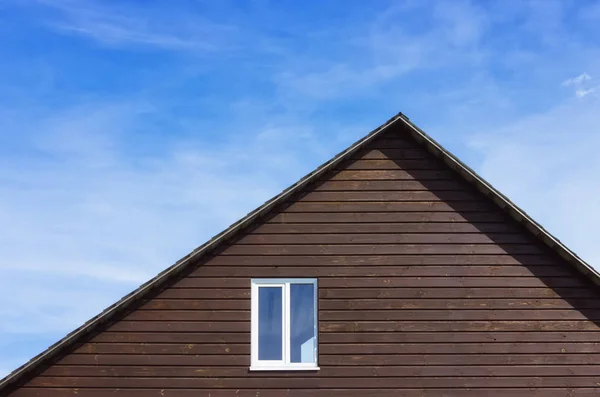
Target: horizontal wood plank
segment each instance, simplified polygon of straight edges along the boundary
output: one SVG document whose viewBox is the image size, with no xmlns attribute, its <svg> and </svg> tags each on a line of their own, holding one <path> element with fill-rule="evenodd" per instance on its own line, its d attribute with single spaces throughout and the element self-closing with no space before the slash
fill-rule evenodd
<svg viewBox="0 0 600 397">
<path fill-rule="evenodd" d="M 534 331 L 538 332 L 585 331 L 600 331 L 599 325 L 592 321 L 522 321 L 499 321 L 495 320 L 485 321 L 396 321 L 320 321 L 319 326 L 320 332 L 480 332 L 484 331 L 491 332 L 515 332 Z"/>
<path fill-rule="evenodd" d="M 114 332 L 111 331 L 98 334 L 91 339 L 90 343 L 142 343 L 146 344 L 153 343 L 175 343 L 194 344 L 198 343 L 207 344 L 228 344 L 226 343 L 241 344 L 250 342 L 250 332 L 244 333 L 245 332 L 236 333 L 214 332 L 194 332 L 190 333 L 180 332 Z M 561 340 L 566 340 L 564 334 Z"/>
<path fill-rule="evenodd" d="M 479 212 L 494 212 L 493 206 L 489 203 L 477 200 L 478 201 L 465 201 L 443 202 L 432 201 L 398 202 L 368 202 L 364 201 L 348 202 L 298 202 L 290 204 L 284 208 L 287 213 L 318 213 L 357 212 L 368 213 L 387 212 L 458 212 L 462 213 Z"/>
<path fill-rule="evenodd" d="M 391 149 L 423 149 L 414 142 L 409 139 L 405 136 L 397 135 L 389 135 L 381 136 L 369 143 L 367 146 L 368 149 L 380 149 L 384 150 Z"/>
<path fill-rule="evenodd" d="M 314 191 L 298 198 L 298 202 L 436 202 L 447 201 L 452 203 L 459 201 L 468 201 L 473 202 L 483 199 L 474 192 L 458 191 L 441 191 L 437 192 L 429 191 Z"/>
<path fill-rule="evenodd" d="M 245 343 L 236 344 L 232 343 L 211 344 L 175 343 L 171 344 L 161 343 L 153 343 L 149 344 L 143 343 L 87 343 L 75 350 L 74 354 L 119 354 L 142 355 L 250 355 L 250 345 L 248 339 Z"/>
<path fill-rule="evenodd" d="M 516 354 L 512 355 L 502 354 L 455 354 L 445 355 L 441 354 L 421 355 L 399 355 L 395 354 L 381 355 L 355 355 L 351 356 L 339 355 L 320 355 L 319 364 L 325 366 L 366 366 L 375 365 L 380 366 L 403 365 L 428 366 L 430 365 L 475 366 L 504 365 L 600 365 L 600 354 L 562 354 Z"/>
<path fill-rule="evenodd" d="M 36 377 L 29 385 L 36 387 L 103 387 L 128 388 L 197 388 L 238 389 L 242 387 L 267 389 L 274 388 L 317 389 L 342 388 L 348 385 L 348 379 L 311 377 L 297 378 L 288 378 L 275 376 L 270 378 L 256 378 L 252 377 L 236 378 L 162 378 L 155 377 L 133 378 L 105 377 L 101 378 L 73 377 Z M 445 387 L 451 388 L 494 387 L 498 388 L 521 387 L 592 387 L 597 386 L 598 377 L 524 377 L 502 378 L 491 377 L 485 378 L 461 377 L 439 378 L 407 377 L 379 378 L 376 383 L 370 378 L 360 378 L 354 377 L 351 383 L 357 388 L 421 388 L 425 389 Z"/>
<path fill-rule="evenodd" d="M 505 244 L 501 245 L 491 244 L 373 244 L 341 244 L 337 245 L 317 244 L 310 245 L 306 244 L 266 245 L 240 245 L 231 246 L 222 251 L 220 255 L 323 255 L 417 255 L 434 255 L 438 254 L 453 255 L 502 255 L 511 254 L 515 255 L 526 254 L 543 254 L 547 252 L 543 247 L 525 244 Z"/>
<path fill-rule="evenodd" d="M 406 343 L 384 344 L 325 344 L 320 347 L 319 354 L 332 355 L 338 354 L 347 355 L 393 354 L 403 355 L 408 354 L 455 354 L 459 355 L 468 354 L 550 354 L 573 353 L 591 353 L 600 354 L 600 345 L 596 343 L 548 343 L 538 342 L 536 343 L 454 343 L 450 344 L 444 343 L 424 343 L 412 344 Z"/>
<path fill-rule="evenodd" d="M 390 354 L 378 355 L 374 354 L 350 355 L 319 355 L 319 365 L 324 367 L 329 366 L 360 366 L 437 365 L 465 366 L 490 365 L 600 365 L 600 354 L 589 353 L 579 354 L 562 353 L 541 355 L 537 354 L 517 354 L 513 355 L 499 354 L 457 354 L 407 355 Z M 214 367 L 227 366 L 250 366 L 250 356 L 222 355 L 115 355 L 72 354 L 62 359 L 58 364 L 62 365 L 125 366 L 209 366 Z"/>
<path fill-rule="evenodd" d="M 447 179 L 449 180 L 431 180 L 427 181 L 407 180 L 370 180 L 366 181 L 362 180 L 343 181 L 335 180 L 327 180 L 315 186 L 314 191 L 406 191 L 432 191 L 437 194 L 437 191 L 465 191 L 465 185 L 459 181 Z"/>
<path fill-rule="evenodd" d="M 202 288 L 198 289 L 176 289 L 170 288 L 161 292 L 157 297 L 164 299 L 189 299 L 202 300 L 225 299 L 230 299 L 234 300 L 241 299 L 250 299 L 250 292 L 248 288 L 238 289 L 221 288 L 217 290 L 213 289 L 206 289 Z"/>
<path fill-rule="evenodd" d="M 437 170 L 410 170 L 400 169 L 398 170 L 341 170 L 331 176 L 330 181 L 345 181 L 362 180 L 366 181 L 387 180 L 417 180 L 421 181 L 430 180 L 452 180 L 455 176 L 453 171 L 447 169 Z"/>
<path fill-rule="evenodd" d="M 404 159 L 400 160 L 382 159 L 365 159 L 361 160 L 350 160 L 341 163 L 335 168 L 339 170 L 397 170 L 401 169 L 408 170 L 444 170 L 445 168 L 442 162 L 431 161 L 431 159 Z"/>
<path fill-rule="evenodd" d="M 598 299 L 598 295 L 594 290 L 579 288 L 546 288 L 542 287 L 534 288 L 518 288 L 510 287 L 496 288 L 474 287 L 450 288 L 409 288 L 362 288 L 334 288 L 322 289 L 318 292 L 321 298 L 350 299 L 389 298 L 397 298 L 408 299 L 412 298 L 427 299 L 477 298 L 560 298 L 570 300 L 573 298 L 587 298 Z"/>
<path fill-rule="evenodd" d="M 355 299 L 351 300 L 343 299 L 322 299 L 319 304 L 320 310 L 374 310 L 397 309 L 489 309 L 495 310 L 514 309 L 588 309 L 592 308 L 596 309 L 600 308 L 600 302 L 596 299 L 580 299 L 567 301 L 562 299 L 506 299 L 501 299 Z M 192 301 L 185 301 L 175 300 L 168 303 L 175 308 L 184 308 L 177 302 L 190 302 L 189 308 L 193 308 Z"/>
<path fill-rule="evenodd" d="M 319 310 L 319 319 L 327 321 L 336 321 L 340 320 L 357 321 L 429 320 L 524 320 L 528 319 L 535 320 L 600 320 L 600 311 L 596 309 L 546 309 L 542 310 L 536 309 L 448 309 L 439 310 L 433 309 L 422 310 L 401 308 L 403 309 L 373 310 Z M 141 310 L 128 315 L 125 319 L 131 321 L 217 321 L 221 322 L 242 321 L 250 321 L 250 311 L 238 310 Z"/>
<path fill-rule="evenodd" d="M 532 240 L 525 237 L 521 234 L 509 233 L 497 233 L 493 234 L 473 233 L 449 234 L 411 234 L 407 233 L 397 234 L 340 234 L 325 233 L 321 234 L 252 234 L 245 236 L 235 243 L 240 244 L 268 245 L 275 244 L 374 244 L 488 244 L 533 244 Z"/>
<path fill-rule="evenodd" d="M 362 277 L 385 276 L 404 276 L 419 277 L 442 276 L 465 277 L 469 276 L 490 277 L 576 277 L 572 270 L 559 267 L 547 266 L 537 266 L 531 269 L 524 266 L 487 266 L 483 265 L 471 266 L 418 266 L 377 266 L 356 266 L 352 267 L 342 266 L 325 266 L 321 267 L 315 266 L 308 267 L 294 266 L 225 266 L 206 268 L 201 268 L 191 273 L 189 277 L 240 277 L 251 274 L 255 277 L 272 278 L 276 277 L 291 278 L 314 277 Z"/>
<path fill-rule="evenodd" d="M 139 310 L 125 317 L 126 320 L 133 321 L 162 321 L 166 322 L 173 321 L 204 321 L 229 322 L 250 321 L 250 310 Z"/>
<path fill-rule="evenodd" d="M 220 397 L 256 397 L 258 392 L 259 397 L 322 397 L 323 391 L 316 389 L 231 389 L 227 390 L 209 389 L 175 389 L 171 388 L 151 389 L 130 389 L 108 388 L 97 389 L 75 388 L 23 388 L 11 397 L 63 397 L 67 396 L 88 397 L 139 397 L 196 397 L 201 396 Z M 447 397 L 451 396 L 470 397 L 507 397 L 564 397 L 568 396 L 587 397 L 597 397 L 597 388 L 546 388 L 542 389 L 524 388 L 486 388 L 470 388 L 466 389 L 452 388 L 427 389 L 425 397 Z M 349 388 L 327 389 L 327 397 L 346 397 L 350 396 L 363 397 L 398 397 L 398 390 L 394 388 L 390 389 L 375 389 Z M 402 389 L 402 397 L 424 397 L 424 389 Z"/>
<path fill-rule="evenodd" d="M 338 366 L 324 367 L 317 371 L 310 373 L 310 377 L 328 378 L 371 377 L 501 377 L 507 376 L 520 377 L 531 376 L 538 377 L 561 376 L 596 376 L 600 371 L 600 365 L 588 365 L 570 366 L 566 365 L 536 366 L 519 365 L 511 366 L 468 367 L 464 366 L 380 366 L 350 367 Z M 120 366 L 116 367 L 98 366 L 61 366 L 50 368 L 43 376 L 62 377 L 104 377 L 108 376 L 123 377 L 162 377 L 185 378 L 212 378 L 247 377 L 264 378 L 273 377 L 273 373 L 268 371 L 252 371 L 244 367 L 185 367 L 151 366 Z M 286 371 L 277 373 L 277 377 L 288 378 L 307 378 L 307 372 Z"/>
<path fill-rule="evenodd" d="M 319 344 L 341 343 L 356 344 L 397 343 L 444 343 L 511 342 L 515 343 L 534 342 L 562 342 L 566 343 L 579 342 L 600 342 L 600 332 L 587 331 L 561 332 L 491 332 L 460 332 L 452 333 L 420 332 L 330 332 L 322 333 L 319 337 Z M 90 342 L 97 343 L 169 343 L 202 344 L 228 343 L 241 344 L 250 342 L 250 333 L 196 332 L 187 333 L 183 332 L 104 332 L 94 337 Z"/>
<path fill-rule="evenodd" d="M 441 332 L 520 331 L 556 332 L 567 331 L 600 331 L 600 327 L 592 321 L 579 320 L 563 321 L 552 321 L 548 320 L 530 321 L 519 320 L 509 321 L 500 321 L 494 320 L 482 321 L 349 321 L 319 321 L 319 328 L 321 332 Z M 232 332 L 250 332 L 250 322 L 216 322 L 198 321 L 172 322 L 158 321 L 133 321 L 123 320 L 113 325 L 107 330 L 115 332 Z"/>
<path fill-rule="evenodd" d="M 468 309 L 458 310 L 452 309 L 438 310 L 434 309 L 424 310 L 401 309 L 391 310 L 341 310 L 337 311 L 319 310 L 319 319 L 327 321 L 338 321 L 342 320 L 353 321 L 436 321 L 445 320 L 449 321 L 480 320 L 516 320 L 520 321 L 531 320 L 600 320 L 600 311 L 596 309 L 584 309 L 580 310 L 570 309 L 557 310 L 549 309 L 542 310 L 534 309 L 511 309 L 507 310 L 489 309 L 480 309 L 474 310 Z M 183 313 L 181 316 L 173 315 L 175 320 L 185 320 Z"/>
<path fill-rule="evenodd" d="M 518 287 L 527 288 L 552 287 L 583 287 L 587 285 L 587 281 L 577 278 L 551 277 L 544 278 L 532 277 L 452 277 L 447 277 L 324 277 L 319 279 L 319 288 L 379 288 L 402 287 L 451 287 L 455 288 L 466 287 Z M 174 284 L 173 288 L 250 288 L 250 278 L 236 278 L 202 277 L 194 278 L 190 277 L 181 280 Z"/>
<path fill-rule="evenodd" d="M 462 222 L 466 223 L 495 222 L 500 222 L 507 221 L 506 216 L 500 213 L 494 212 L 473 212 L 462 214 L 455 212 L 385 212 L 359 213 L 305 213 L 283 212 L 270 217 L 266 222 L 273 223 L 366 223 L 437 223 Z"/>
<path fill-rule="evenodd" d="M 395 354 L 530 354 L 592 353 L 600 354 L 600 345 L 596 343 L 568 343 L 564 342 L 550 343 L 545 342 L 527 343 L 518 342 L 510 343 L 435 343 L 353 344 L 323 344 L 319 349 L 319 353 L 324 355 Z M 203 344 L 183 343 L 173 344 L 108 343 L 87 343 L 75 350 L 74 354 L 120 354 L 143 355 L 250 355 L 250 344 L 248 340 L 245 344 L 226 343 L 222 344 Z"/>
<path fill-rule="evenodd" d="M 109 327 L 107 331 L 118 332 L 197 332 L 201 333 L 206 332 L 228 333 L 239 332 L 246 333 L 250 332 L 250 321 L 225 322 L 195 321 L 177 322 L 173 321 L 169 322 L 165 321 L 138 321 L 122 320 Z"/>
<path fill-rule="evenodd" d="M 388 160 L 388 159 L 401 161 L 417 159 L 423 159 L 431 161 L 435 159 L 430 153 L 423 149 L 417 148 L 408 148 L 404 149 L 364 149 L 355 153 L 351 157 L 351 159 L 372 160 Z"/>
<path fill-rule="evenodd" d="M 206 310 L 210 311 L 231 310 L 242 310 L 246 311 L 250 310 L 250 299 L 212 299 L 208 300 L 196 299 L 170 299 L 158 298 L 152 300 L 140 307 L 140 310 Z"/>
<path fill-rule="evenodd" d="M 183 354 L 173 355 L 154 355 L 114 354 L 71 354 L 58 361 L 58 365 L 78 365 L 121 366 L 154 366 L 158 365 L 163 366 L 211 366 L 215 367 L 222 366 L 243 366 L 248 367 L 250 364 L 250 357 L 245 355 L 187 355 Z"/>
<path fill-rule="evenodd" d="M 252 231 L 252 235 L 271 234 L 386 234 L 390 233 L 397 234 L 442 234 L 455 233 L 459 234 L 466 233 L 494 234 L 518 233 L 523 234 L 514 226 L 507 223 L 465 223 L 461 222 L 437 223 L 429 223 L 416 222 L 412 223 L 336 223 L 332 224 L 322 223 L 300 223 L 296 224 L 292 223 L 267 223 L 260 226 Z"/>
<path fill-rule="evenodd" d="M 507 331 L 497 332 L 493 331 L 471 332 L 465 332 L 339 332 L 341 333 L 331 332 L 322 333 L 319 337 L 319 344 L 344 343 L 360 345 L 367 345 L 375 343 L 386 343 L 390 344 L 397 343 L 472 343 L 483 342 L 494 343 L 511 342 L 515 343 L 536 342 L 600 342 L 600 333 L 592 331 L 542 332 L 515 332 Z"/>
<path fill-rule="evenodd" d="M 560 298 L 564 299 L 585 298 L 599 299 L 599 294 L 592 290 L 580 288 L 555 288 L 551 289 L 546 287 L 530 288 L 505 288 L 465 287 L 459 288 L 455 287 L 447 288 L 432 287 L 414 288 L 407 287 L 377 288 L 357 288 L 335 288 L 319 289 L 320 298 L 345 299 L 401 298 L 406 299 L 417 298 L 421 299 L 486 298 Z M 194 288 L 178 289 L 172 288 L 164 291 L 158 296 L 165 299 L 202 299 L 206 300 L 217 299 L 240 299 L 249 298 L 250 292 L 245 288 L 232 289 L 228 288 L 218 288 L 214 289 L 202 288 Z"/>
<path fill-rule="evenodd" d="M 528 267 L 552 265 L 558 268 L 573 269 L 558 262 L 556 258 L 546 255 L 535 254 L 531 255 L 440 255 L 436 254 L 426 255 L 362 255 L 358 256 L 346 255 L 329 256 L 317 255 L 302 255 L 292 256 L 280 255 L 275 257 L 271 256 L 219 256 L 212 258 L 202 266 L 206 268 L 217 266 L 302 266 L 308 268 L 315 266 L 345 266 L 349 267 L 362 266 L 428 266 L 453 265 L 457 266 L 480 265 L 486 265 L 497 266 L 501 265 L 514 266 L 524 265 Z"/>
</svg>

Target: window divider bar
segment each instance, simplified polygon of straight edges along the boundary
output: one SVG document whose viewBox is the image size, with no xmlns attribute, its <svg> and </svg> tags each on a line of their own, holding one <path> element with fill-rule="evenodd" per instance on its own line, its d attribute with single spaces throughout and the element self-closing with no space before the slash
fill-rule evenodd
<svg viewBox="0 0 600 397">
<path fill-rule="evenodd" d="M 283 350 L 284 354 L 284 364 L 290 364 L 291 360 L 290 354 L 291 321 L 291 302 L 290 283 L 286 281 L 284 290 L 285 298 L 285 303 L 282 307 L 284 316 L 284 334 L 285 336 L 283 342 L 284 346 Z"/>
<path fill-rule="evenodd" d="M 314 316 L 313 320 L 314 332 L 313 358 L 313 362 L 318 366 L 318 354 L 317 352 L 319 340 L 318 323 L 318 316 L 319 318 L 318 311 L 318 281 L 316 278 L 313 283 L 313 290 Z"/>
</svg>

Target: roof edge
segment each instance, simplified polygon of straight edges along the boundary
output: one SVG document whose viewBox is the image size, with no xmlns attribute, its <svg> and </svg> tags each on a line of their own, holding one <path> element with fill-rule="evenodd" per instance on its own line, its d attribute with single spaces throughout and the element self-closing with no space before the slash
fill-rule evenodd
<svg viewBox="0 0 600 397">
<path fill-rule="evenodd" d="M 477 189 L 489 198 L 516 221 L 522 225 L 530 232 L 561 257 L 575 267 L 593 282 L 600 287 L 600 273 L 567 247 L 558 239 L 549 232 L 540 224 L 534 220 L 529 215 L 473 170 L 426 133 L 414 124 L 405 116 L 401 114 L 401 121 L 408 127 L 411 134 L 416 141 L 425 146 L 430 153 L 444 161 L 451 168 L 459 173 L 467 182 L 475 185 Z"/>
<path fill-rule="evenodd" d="M 134 303 L 153 291 L 163 286 L 173 278 L 187 268 L 193 261 L 212 251 L 233 235 L 269 211 L 299 190 L 317 179 L 396 123 L 406 117 L 402 113 L 398 114 L 354 143 L 349 147 L 318 167 L 314 170 L 242 218 L 225 229 L 160 273 L 95 316 L 54 344 L 0 380 L 0 392 L 17 384 L 27 375 L 37 370 L 39 366 L 55 358 L 79 339 L 110 320 Z"/>
</svg>

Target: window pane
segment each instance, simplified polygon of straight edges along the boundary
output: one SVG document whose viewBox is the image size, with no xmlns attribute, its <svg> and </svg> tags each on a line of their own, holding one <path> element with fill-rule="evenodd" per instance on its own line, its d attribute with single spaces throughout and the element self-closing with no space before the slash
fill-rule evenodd
<svg viewBox="0 0 600 397">
<path fill-rule="evenodd" d="M 311 363 L 315 362 L 314 352 L 315 346 L 315 334 L 314 323 L 315 319 L 314 306 L 314 284 L 291 284 L 290 287 L 290 324 L 290 351 L 292 363 Z"/>
<path fill-rule="evenodd" d="M 283 338 L 282 325 L 282 287 L 259 287 L 258 292 L 259 304 L 258 315 L 259 319 L 258 324 L 258 337 L 259 341 L 258 350 L 258 360 L 282 360 L 282 342 Z"/>
</svg>

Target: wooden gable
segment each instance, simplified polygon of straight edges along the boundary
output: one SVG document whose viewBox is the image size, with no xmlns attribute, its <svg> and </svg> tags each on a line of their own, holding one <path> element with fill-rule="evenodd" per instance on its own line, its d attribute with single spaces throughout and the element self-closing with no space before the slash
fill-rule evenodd
<svg viewBox="0 0 600 397">
<path fill-rule="evenodd" d="M 407 136 L 390 132 L 380 135 L 368 145 L 275 208 L 269 215 L 245 229 L 220 250 L 205 258 L 165 288 L 130 307 L 123 317 L 94 332 L 11 392 L 10 397 L 198 397 L 313 397 L 322 396 L 413 397 L 600 396 L 600 295 L 596 286 L 461 177 Z M 311 277 L 319 279 L 319 372 L 250 372 L 250 278 Z"/>
</svg>

